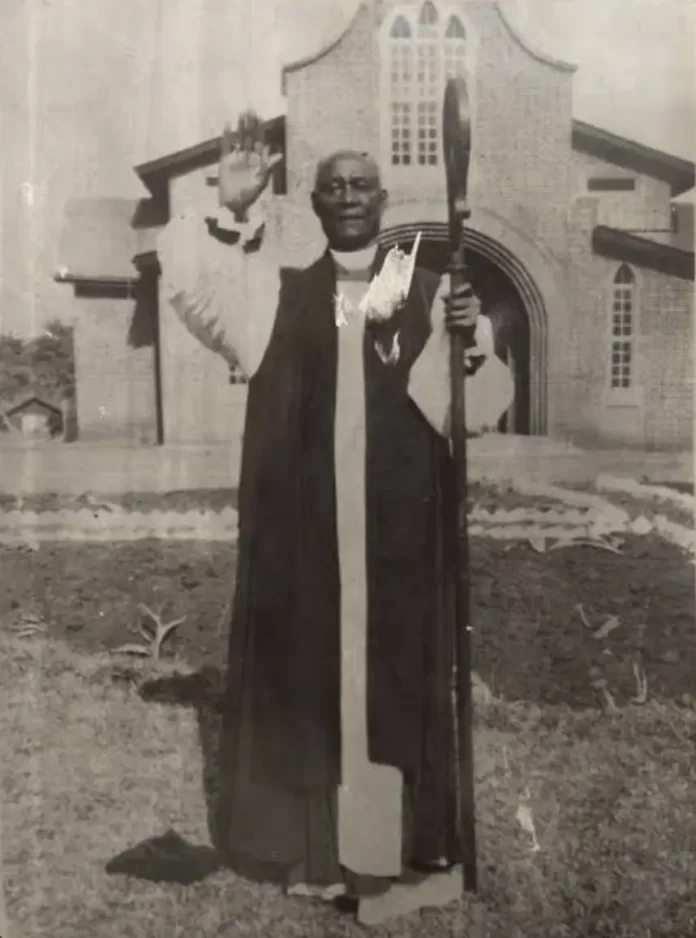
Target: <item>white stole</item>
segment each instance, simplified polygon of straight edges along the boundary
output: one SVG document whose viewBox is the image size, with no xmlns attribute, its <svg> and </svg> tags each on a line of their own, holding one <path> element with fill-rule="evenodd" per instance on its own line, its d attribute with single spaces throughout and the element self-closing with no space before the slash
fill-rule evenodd
<svg viewBox="0 0 696 938">
<path fill-rule="evenodd" d="M 383 876 L 397 876 L 401 873 L 402 805 L 402 780 L 400 771 L 392 767 L 369 765 L 367 745 L 367 620 L 366 465 L 366 432 L 363 316 L 352 316 L 338 326 L 338 355 L 335 433 L 335 470 L 339 564 L 341 593 L 340 612 L 341 636 L 341 750 L 342 782 L 338 798 L 339 854 L 341 863 L 356 873 Z M 338 269 L 337 290 L 354 310 L 367 289 L 368 281 L 342 280 L 340 267 L 350 265 L 353 270 L 368 268 L 375 251 L 361 252 L 346 257 L 334 256 Z"/>
</svg>

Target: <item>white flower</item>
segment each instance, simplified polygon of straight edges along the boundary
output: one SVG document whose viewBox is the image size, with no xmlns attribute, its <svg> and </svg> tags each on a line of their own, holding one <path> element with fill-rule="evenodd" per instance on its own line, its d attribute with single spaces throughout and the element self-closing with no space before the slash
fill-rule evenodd
<svg viewBox="0 0 696 938">
<path fill-rule="evenodd" d="M 397 363 L 400 357 L 400 351 L 399 332 L 397 331 L 392 340 L 391 344 L 391 348 L 388 352 L 380 341 L 375 341 L 375 349 L 383 364 L 388 365 L 393 365 Z"/>
<path fill-rule="evenodd" d="M 343 294 L 339 292 L 335 297 L 335 321 L 337 326 L 340 327 L 346 325 L 348 321 L 348 317 L 354 314 L 354 311 L 351 305 Z"/>
<path fill-rule="evenodd" d="M 387 255 L 378 276 L 373 278 L 358 308 L 368 321 L 384 321 L 392 317 L 408 296 L 415 267 L 416 258 L 421 238 L 420 231 L 415 240 L 411 253 L 407 254 L 397 247 L 392 248 Z"/>
</svg>

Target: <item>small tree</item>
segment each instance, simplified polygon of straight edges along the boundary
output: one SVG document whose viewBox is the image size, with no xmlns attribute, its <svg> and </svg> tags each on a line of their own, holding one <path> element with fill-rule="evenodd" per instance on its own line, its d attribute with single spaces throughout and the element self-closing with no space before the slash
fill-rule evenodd
<svg viewBox="0 0 696 938">
<path fill-rule="evenodd" d="M 57 320 L 51 320 L 41 334 L 29 341 L 29 355 L 36 384 L 60 398 L 75 398 L 75 378 L 73 328 Z"/>
<path fill-rule="evenodd" d="M 0 335 L 0 416 L 6 405 L 24 392 L 28 393 L 33 390 L 44 393 L 54 398 L 75 400 L 75 380 L 73 328 L 57 320 L 50 321 L 41 334 L 30 339 L 22 339 L 12 335 Z"/>
</svg>

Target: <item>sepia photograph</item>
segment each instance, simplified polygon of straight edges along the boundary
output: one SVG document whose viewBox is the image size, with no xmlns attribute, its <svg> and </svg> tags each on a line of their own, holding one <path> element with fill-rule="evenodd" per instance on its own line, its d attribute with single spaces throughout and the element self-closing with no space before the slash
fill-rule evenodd
<svg viewBox="0 0 696 938">
<path fill-rule="evenodd" d="M 0 0 L 0 938 L 531 938 L 696 938 L 696 495 L 694 491 L 696 0 L 153 0 Z"/>
</svg>

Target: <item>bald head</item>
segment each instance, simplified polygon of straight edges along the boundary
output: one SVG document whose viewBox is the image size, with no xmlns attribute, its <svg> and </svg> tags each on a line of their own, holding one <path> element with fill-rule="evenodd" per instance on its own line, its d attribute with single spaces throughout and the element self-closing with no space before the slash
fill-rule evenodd
<svg viewBox="0 0 696 938">
<path fill-rule="evenodd" d="M 325 179 L 332 177 L 337 166 L 345 162 L 349 162 L 355 165 L 360 165 L 364 176 L 373 180 L 378 187 L 380 183 L 380 171 L 376 160 L 368 152 L 350 149 L 343 149 L 335 151 L 318 162 L 315 175 L 315 192 Z"/>
<path fill-rule="evenodd" d="M 382 214 L 386 203 L 386 192 L 381 186 L 379 167 L 374 158 L 367 153 L 357 150 L 345 149 L 336 151 L 318 163 L 312 195 L 313 208 L 321 223 L 330 245 L 334 250 L 345 251 L 359 250 L 374 241 L 379 232 Z"/>
</svg>

